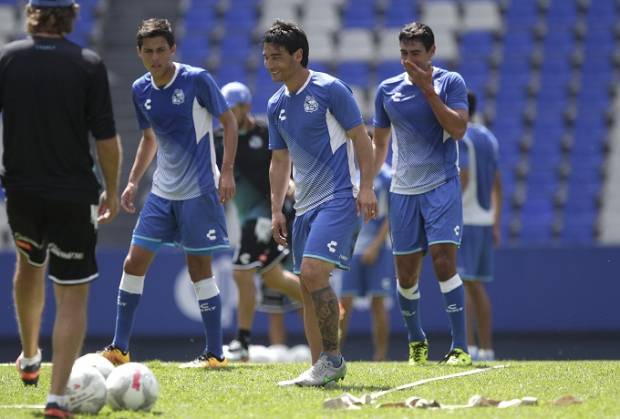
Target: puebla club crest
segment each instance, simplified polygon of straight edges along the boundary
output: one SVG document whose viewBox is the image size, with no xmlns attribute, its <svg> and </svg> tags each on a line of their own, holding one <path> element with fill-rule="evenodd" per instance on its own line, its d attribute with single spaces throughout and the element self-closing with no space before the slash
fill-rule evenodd
<svg viewBox="0 0 620 419">
<path fill-rule="evenodd" d="M 175 89 L 172 95 L 172 103 L 175 105 L 179 105 L 183 103 L 184 103 L 185 97 L 184 93 L 182 89 Z"/>
<path fill-rule="evenodd" d="M 318 108 L 318 104 L 316 100 L 313 96 L 306 96 L 304 102 L 304 111 L 310 113 L 315 112 Z"/>
</svg>

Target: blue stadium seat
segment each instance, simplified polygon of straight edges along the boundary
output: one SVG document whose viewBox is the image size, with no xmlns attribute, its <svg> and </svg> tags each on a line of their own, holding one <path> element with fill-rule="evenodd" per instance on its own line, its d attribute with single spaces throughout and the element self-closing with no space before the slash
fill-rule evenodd
<svg viewBox="0 0 620 419">
<path fill-rule="evenodd" d="M 400 28 L 406 24 L 416 20 L 417 16 L 415 5 L 416 1 L 406 0 L 391 0 L 386 11 L 384 18 L 384 25 L 387 27 L 396 27 Z"/>
<path fill-rule="evenodd" d="M 364 88 L 370 85 L 370 70 L 368 62 L 345 62 L 338 65 L 335 75 L 350 85 L 360 86 Z"/>
</svg>

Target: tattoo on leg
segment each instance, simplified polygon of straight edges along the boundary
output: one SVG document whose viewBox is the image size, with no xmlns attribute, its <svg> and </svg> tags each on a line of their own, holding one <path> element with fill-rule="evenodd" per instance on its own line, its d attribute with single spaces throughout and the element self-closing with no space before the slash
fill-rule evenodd
<svg viewBox="0 0 620 419">
<path fill-rule="evenodd" d="M 322 339 L 323 351 L 336 351 L 338 348 L 338 334 L 339 308 L 337 298 L 330 285 L 324 288 L 311 293 Z"/>
</svg>

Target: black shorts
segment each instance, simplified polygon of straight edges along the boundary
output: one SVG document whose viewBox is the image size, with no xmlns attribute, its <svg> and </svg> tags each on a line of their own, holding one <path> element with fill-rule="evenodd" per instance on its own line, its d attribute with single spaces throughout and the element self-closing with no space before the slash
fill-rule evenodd
<svg viewBox="0 0 620 419">
<path fill-rule="evenodd" d="M 75 203 L 41 198 L 33 194 L 18 192 L 8 192 L 7 197 L 7 214 L 17 250 L 26 257 L 31 265 L 44 267 L 49 253 L 49 277 L 53 282 L 64 285 L 73 285 L 87 283 L 97 278 L 98 272 L 95 255 L 97 231 L 97 206 L 84 203 Z"/>
<path fill-rule="evenodd" d="M 255 309 L 260 312 L 274 314 L 281 314 L 300 309 L 302 307 L 301 302 L 292 300 L 284 294 L 276 290 L 269 288 L 262 282 L 261 289 L 260 302 Z"/>
<path fill-rule="evenodd" d="M 234 270 L 242 270 L 257 269 L 258 274 L 269 271 L 275 264 L 280 262 L 288 256 L 290 250 L 277 244 L 272 237 L 271 224 L 271 219 L 264 217 L 260 218 L 247 220 L 242 226 L 241 231 L 241 244 L 234 257 L 233 266 Z"/>
</svg>

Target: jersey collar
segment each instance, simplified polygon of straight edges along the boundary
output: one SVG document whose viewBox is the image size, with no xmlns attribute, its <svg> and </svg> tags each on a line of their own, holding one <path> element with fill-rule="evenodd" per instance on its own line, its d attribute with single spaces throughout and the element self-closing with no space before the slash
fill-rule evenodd
<svg viewBox="0 0 620 419">
<path fill-rule="evenodd" d="M 152 76 L 151 79 L 151 83 L 154 89 L 159 90 L 164 90 L 172 85 L 176 79 L 179 72 L 180 66 L 177 62 L 173 62 L 173 63 L 175 67 L 175 72 L 172 78 L 164 87 L 160 89 L 154 82 Z"/>
<path fill-rule="evenodd" d="M 310 81 L 314 73 L 312 70 L 309 70 L 309 73 L 307 78 L 303 85 L 300 88 L 294 95 L 298 95 L 306 88 Z M 285 93 L 287 96 L 291 96 L 291 94 L 285 84 Z"/>
</svg>

